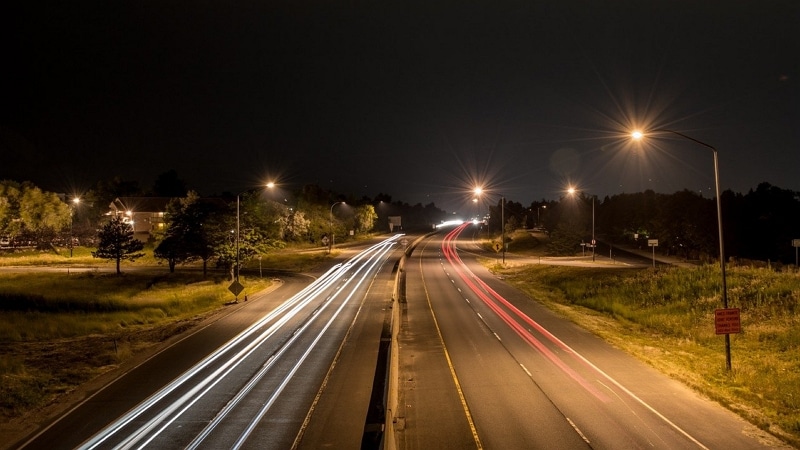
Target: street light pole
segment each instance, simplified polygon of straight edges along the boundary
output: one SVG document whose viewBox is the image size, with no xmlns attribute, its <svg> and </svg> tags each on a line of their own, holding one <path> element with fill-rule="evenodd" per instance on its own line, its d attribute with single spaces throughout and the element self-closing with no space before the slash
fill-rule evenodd
<svg viewBox="0 0 800 450">
<path fill-rule="evenodd" d="M 592 195 L 592 238 L 590 244 L 592 248 L 592 261 L 594 262 L 596 257 L 595 256 L 596 237 L 595 232 L 595 195 Z M 575 187 L 571 187 L 567 189 L 567 193 L 574 196 L 577 191 Z"/>
<path fill-rule="evenodd" d="M 80 202 L 80 197 L 76 197 L 72 200 L 74 204 L 70 209 L 70 239 L 69 243 L 70 253 L 70 258 L 74 257 L 73 256 L 74 238 L 74 218 L 75 210 Z"/>
<path fill-rule="evenodd" d="M 653 132 L 663 132 L 673 134 L 707 148 L 711 150 L 713 154 L 715 184 L 716 204 L 718 228 L 719 248 L 719 253 L 721 272 L 721 283 L 723 304 L 723 308 L 727 309 L 728 307 L 725 258 L 723 232 L 720 185 L 719 178 L 718 152 L 715 147 L 679 132 L 667 129 L 657 129 Z M 725 333 L 726 368 L 731 371 L 731 362 L 730 339 L 729 334 Z M 641 131 L 634 131 L 631 135 L 635 140 L 639 140 L 645 136 Z"/>
<path fill-rule="evenodd" d="M 240 281 L 239 280 L 239 250 L 240 228 L 240 197 L 241 193 L 237 194 L 236 215 L 236 224 L 235 247 L 235 262 L 234 277 L 236 282 Z"/>
<path fill-rule="evenodd" d="M 336 202 L 331 205 L 329 216 L 329 230 L 330 234 L 329 245 L 328 253 L 331 254 L 334 243 L 333 222 L 333 215 L 332 217 L 333 208 L 338 204 L 342 204 L 346 202 L 341 201 L 340 202 Z"/>
<path fill-rule="evenodd" d="M 502 263 L 505 264 L 506 249 L 505 242 L 505 232 L 504 209 L 504 205 L 505 201 L 504 196 L 501 196 L 501 234 L 502 256 Z"/>
<path fill-rule="evenodd" d="M 505 263 L 506 250 L 505 243 L 505 228 L 504 211 L 505 197 L 501 194 L 501 237 L 502 257 L 502 261 L 504 265 Z M 481 196 L 483 193 L 483 189 L 480 187 L 476 187 L 473 191 L 477 196 Z M 487 221 L 487 237 L 488 235 L 488 225 L 489 221 Z"/>
<path fill-rule="evenodd" d="M 236 195 L 236 220 L 235 243 L 235 260 L 234 277 L 236 282 L 239 283 L 240 261 L 240 254 L 239 250 L 240 236 L 240 198 L 242 194 L 249 191 L 243 191 Z M 272 182 L 268 182 L 265 186 L 271 189 L 275 187 L 275 184 Z"/>
<path fill-rule="evenodd" d="M 594 195 L 592 195 L 592 262 L 594 262 L 594 250 L 597 245 L 597 242 L 594 237 Z"/>
</svg>

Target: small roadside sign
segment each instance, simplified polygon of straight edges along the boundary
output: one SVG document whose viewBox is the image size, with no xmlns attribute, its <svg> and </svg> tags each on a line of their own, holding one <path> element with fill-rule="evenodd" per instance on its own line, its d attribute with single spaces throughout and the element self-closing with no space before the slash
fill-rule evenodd
<svg viewBox="0 0 800 450">
<path fill-rule="evenodd" d="M 494 243 L 492 248 L 496 251 L 494 252 L 498 252 L 502 249 L 502 245 L 499 243 Z"/>
<path fill-rule="evenodd" d="M 648 246 L 652 248 L 652 255 L 653 269 L 655 270 L 656 266 L 655 253 L 655 249 L 658 245 L 658 239 L 648 239 L 647 244 L 648 242 Z"/>
<path fill-rule="evenodd" d="M 800 239 L 793 239 L 792 242 L 792 246 L 795 247 L 800 247 Z"/>
<path fill-rule="evenodd" d="M 237 298 L 244 288 L 244 286 L 236 280 L 234 280 L 229 287 L 229 291 L 233 293 Z"/>
<path fill-rule="evenodd" d="M 722 309 L 715 309 L 715 328 L 716 334 L 736 334 L 741 332 L 740 309 L 738 308 L 730 308 Z"/>
</svg>

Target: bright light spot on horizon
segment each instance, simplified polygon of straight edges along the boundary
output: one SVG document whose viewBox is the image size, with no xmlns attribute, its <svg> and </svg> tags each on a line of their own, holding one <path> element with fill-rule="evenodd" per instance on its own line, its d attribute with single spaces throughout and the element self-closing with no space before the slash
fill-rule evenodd
<svg viewBox="0 0 800 450">
<path fill-rule="evenodd" d="M 445 221 L 435 226 L 438 228 L 442 228 L 446 227 L 457 226 L 463 224 L 464 221 L 460 219 L 456 219 L 458 220 L 453 220 Z"/>
</svg>

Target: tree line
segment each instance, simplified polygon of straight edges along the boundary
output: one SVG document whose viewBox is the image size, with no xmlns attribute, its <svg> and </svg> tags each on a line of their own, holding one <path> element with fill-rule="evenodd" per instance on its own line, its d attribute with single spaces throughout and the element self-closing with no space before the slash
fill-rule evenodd
<svg viewBox="0 0 800 450">
<path fill-rule="evenodd" d="M 68 241 L 96 247 L 100 228 L 109 221 L 108 206 L 115 198 L 129 196 L 156 196 L 173 198 L 165 217 L 167 228 L 149 243 L 172 266 L 193 260 L 228 268 L 237 257 L 232 243 L 236 215 L 235 211 L 236 195 L 227 192 L 204 199 L 188 189 L 173 170 L 161 175 L 149 191 L 142 190 L 137 182 L 114 179 L 100 182 L 80 196 L 80 204 L 71 203 L 71 197 L 43 191 L 30 182 L 0 181 L 0 239 L 45 248 Z M 595 238 L 603 245 L 629 245 L 646 247 L 648 239 L 659 239 L 657 251 L 694 260 L 715 259 L 718 255 L 718 233 L 716 215 L 716 200 L 691 191 L 664 194 L 650 191 L 594 198 L 585 194 L 553 200 L 534 201 L 527 205 L 506 200 L 501 212 L 501 202 L 489 207 L 488 225 L 493 234 L 499 234 L 502 215 L 506 222 L 502 225 L 509 234 L 515 229 L 541 227 L 550 233 L 550 253 L 555 254 L 573 254 L 592 239 L 592 218 Z M 372 198 L 353 198 L 307 184 L 281 201 L 265 200 L 262 188 L 240 193 L 239 260 L 245 261 L 257 254 L 295 244 L 321 245 L 322 239 L 332 232 L 341 240 L 348 237 L 349 232 L 389 231 L 389 216 L 402 216 L 403 230 L 426 230 L 449 216 L 435 205 L 407 204 L 382 193 Z M 800 193 L 777 187 L 765 182 L 744 194 L 725 191 L 721 194 L 726 257 L 767 261 L 794 262 L 795 250 L 791 245 L 793 239 L 800 239 Z M 344 202 L 332 209 L 331 204 Z"/>
<path fill-rule="evenodd" d="M 171 271 L 179 264 L 201 261 L 205 270 L 213 263 L 215 267 L 233 272 L 236 260 L 241 265 L 261 254 L 294 245 L 324 245 L 327 239 L 347 240 L 352 236 L 376 231 L 389 232 L 389 216 L 402 216 L 403 230 L 428 229 L 444 217 L 446 213 L 433 205 L 411 205 L 398 201 L 392 202 L 391 196 L 382 193 L 374 198 L 350 198 L 314 185 L 307 185 L 277 201 L 263 188 L 252 189 L 236 195 L 227 193 L 205 198 L 192 191 L 187 191 L 174 172 L 168 172 L 158 180 L 152 191 L 143 194 L 137 183 L 116 179 L 98 184 L 78 197 L 46 192 L 29 182 L 0 181 L 0 236 L 6 241 L 0 247 L 35 247 L 41 250 L 51 250 L 64 245 L 82 245 L 98 247 L 94 256 L 117 261 L 117 271 L 121 260 L 135 260 L 144 246 L 134 242 L 132 227 L 122 219 L 109 216 L 109 205 L 117 197 L 155 196 L 171 198 L 164 213 L 164 229 L 151 231 L 149 244 L 152 248 L 154 256 L 167 262 Z"/>
<path fill-rule="evenodd" d="M 696 192 L 686 190 L 667 195 L 649 190 L 640 193 L 620 194 L 598 198 L 583 194 L 573 197 L 565 196 L 556 201 L 534 201 L 527 207 L 519 203 L 507 202 L 504 209 L 506 232 L 521 226 L 532 227 L 539 225 L 547 229 L 550 235 L 550 252 L 557 255 L 574 254 L 581 249 L 580 244 L 591 243 L 593 218 L 595 239 L 604 246 L 625 244 L 646 249 L 648 239 L 658 239 L 657 252 L 679 256 L 691 260 L 713 260 L 719 257 L 719 241 L 715 198 L 706 198 Z M 791 263 L 795 262 L 795 250 L 791 241 L 800 238 L 800 192 L 780 188 L 765 182 L 745 194 L 735 193 L 729 190 L 722 192 L 722 221 L 726 258 Z M 499 230 L 500 204 L 492 206 L 490 229 Z M 594 215 L 592 209 L 594 199 Z"/>
</svg>

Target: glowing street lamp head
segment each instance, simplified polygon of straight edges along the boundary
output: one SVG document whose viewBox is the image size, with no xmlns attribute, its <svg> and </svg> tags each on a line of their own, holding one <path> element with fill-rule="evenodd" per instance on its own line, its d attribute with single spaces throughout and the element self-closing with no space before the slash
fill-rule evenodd
<svg viewBox="0 0 800 450">
<path fill-rule="evenodd" d="M 644 136 L 643 132 L 639 131 L 640 130 L 636 130 L 631 133 L 631 137 L 635 140 L 641 140 Z"/>
<path fill-rule="evenodd" d="M 275 187 L 276 186 L 274 182 L 268 182 L 266 185 L 266 187 L 271 189 Z"/>
<path fill-rule="evenodd" d="M 567 193 L 572 196 L 574 196 L 575 195 L 577 191 L 575 187 L 570 187 L 567 189 Z"/>
<path fill-rule="evenodd" d="M 479 196 L 483 193 L 483 189 L 480 187 L 475 187 L 473 191 L 475 194 L 475 195 Z"/>
<path fill-rule="evenodd" d="M 77 205 L 78 204 L 79 204 L 81 200 L 80 199 L 79 197 L 74 197 L 72 201 L 73 201 L 73 203 Z"/>
</svg>

